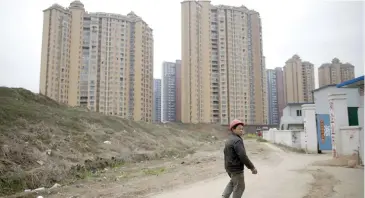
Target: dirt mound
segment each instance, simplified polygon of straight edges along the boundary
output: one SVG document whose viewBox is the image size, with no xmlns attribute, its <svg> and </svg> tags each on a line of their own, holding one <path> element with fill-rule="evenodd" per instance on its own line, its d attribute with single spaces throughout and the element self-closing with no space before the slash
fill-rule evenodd
<svg viewBox="0 0 365 198">
<path fill-rule="evenodd" d="M 24 89 L 15 89 L 0 87 L 0 196 L 7 195 L 17 192 L 40 187 L 49 187 L 56 183 L 65 183 L 84 177 L 92 171 L 106 167 L 121 166 L 126 163 L 173 157 L 182 157 L 192 152 L 203 143 L 221 140 L 225 135 L 226 128 L 218 125 L 192 125 L 171 123 L 158 125 L 132 121 L 113 116 L 106 116 L 79 108 L 69 108 L 41 95 L 33 93 Z"/>
<path fill-rule="evenodd" d="M 339 156 L 339 157 L 327 160 L 319 161 L 314 162 L 312 165 L 319 166 L 327 166 L 342 167 L 355 168 L 359 167 L 360 161 L 359 157 L 355 154 L 353 155 L 349 155 Z"/>
</svg>

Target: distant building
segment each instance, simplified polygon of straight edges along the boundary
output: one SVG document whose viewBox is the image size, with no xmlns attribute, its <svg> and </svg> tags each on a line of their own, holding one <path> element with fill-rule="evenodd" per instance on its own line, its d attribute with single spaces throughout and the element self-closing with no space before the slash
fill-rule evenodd
<svg viewBox="0 0 365 198">
<path fill-rule="evenodd" d="M 268 97 L 268 124 L 279 124 L 279 119 L 280 119 L 279 115 L 278 102 L 277 81 L 277 79 L 276 70 L 272 69 L 267 69 L 267 75 L 266 73 L 267 79 L 267 83 L 268 91 L 267 89 Z"/>
<path fill-rule="evenodd" d="M 285 107 L 286 106 L 284 96 L 284 88 L 283 73 L 283 69 L 281 67 L 277 67 L 276 69 L 275 67 L 276 79 L 277 97 L 278 102 L 279 120 L 283 115 L 283 110 Z"/>
<path fill-rule="evenodd" d="M 336 84 L 353 79 L 355 75 L 354 68 L 354 66 L 349 63 L 341 63 L 339 59 L 335 58 L 334 58 L 331 63 L 325 63 L 321 65 L 318 69 L 319 88 L 327 85 Z"/>
<path fill-rule="evenodd" d="M 175 91 L 176 97 L 176 121 L 182 122 L 181 121 L 181 88 L 181 60 L 176 60 L 176 93 Z"/>
<path fill-rule="evenodd" d="M 218 123 L 226 125 L 235 119 L 240 119 L 244 122 L 251 125 L 256 124 L 267 124 L 267 83 L 265 61 L 262 44 L 262 33 L 261 18 L 259 13 L 244 6 L 214 5 L 208 0 L 183 0 L 181 4 L 181 48 L 181 73 L 182 77 L 181 90 L 181 122 L 186 123 Z"/>
<path fill-rule="evenodd" d="M 284 86 L 284 94 L 285 104 L 292 103 L 299 103 L 312 102 L 313 100 L 312 92 L 315 88 L 314 67 L 312 63 L 306 61 L 302 62 L 302 61 L 298 55 L 294 55 L 292 58 L 286 61 L 285 65 L 283 69 L 284 78 L 283 82 Z"/>
<path fill-rule="evenodd" d="M 179 85 L 181 84 L 177 81 L 179 74 L 178 70 L 180 67 L 181 62 L 178 60 L 175 62 L 163 62 L 162 83 L 162 121 L 165 122 L 172 122 L 177 121 L 177 102 L 178 102 L 182 101 L 176 97 L 181 95 L 177 93 L 177 85 L 181 86 Z"/>
<path fill-rule="evenodd" d="M 293 130 L 297 129 L 302 130 L 304 129 L 304 124 L 302 112 L 302 105 L 307 104 L 314 104 L 312 103 L 288 103 L 286 107 L 285 107 L 283 111 L 283 115 L 280 120 L 280 130 Z"/>
<path fill-rule="evenodd" d="M 55 3 L 43 11 L 43 27 L 40 72 L 40 93 L 57 101 L 72 106 L 82 106 L 94 111 L 109 115 L 115 115 L 137 121 L 152 122 L 153 80 L 153 31 L 143 19 L 132 12 L 126 15 L 98 12 L 87 12 L 81 1 L 75 0 L 70 3 L 69 7 L 65 8 Z"/>
<path fill-rule="evenodd" d="M 161 79 L 154 79 L 153 92 L 153 122 L 159 122 L 163 121 L 161 119 Z"/>
</svg>

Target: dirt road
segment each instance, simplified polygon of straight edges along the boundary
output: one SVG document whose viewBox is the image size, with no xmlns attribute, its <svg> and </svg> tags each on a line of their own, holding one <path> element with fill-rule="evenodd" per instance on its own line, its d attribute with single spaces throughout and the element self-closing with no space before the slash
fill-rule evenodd
<svg viewBox="0 0 365 198">
<path fill-rule="evenodd" d="M 92 174 L 83 180 L 67 186 L 63 186 L 45 194 L 47 198 L 75 197 L 80 198 L 100 197 L 107 198 L 140 198 L 148 196 L 148 194 L 162 192 L 203 180 L 209 178 L 213 178 L 225 173 L 224 171 L 222 150 L 223 142 L 217 142 L 212 144 L 202 145 L 199 150 L 195 153 L 182 158 L 140 162 L 99 172 Z M 270 160 L 271 153 L 271 149 L 265 145 L 259 143 L 254 140 L 247 140 L 246 144 L 250 157 L 255 161 L 259 160 L 264 161 Z"/>
<path fill-rule="evenodd" d="M 364 198 L 363 188 L 364 184 L 363 173 L 363 169 L 352 169 L 329 167 L 331 168 L 316 167 L 309 165 L 315 161 L 329 159 L 331 156 L 317 155 L 310 155 L 286 152 L 275 147 L 271 146 L 274 151 L 267 160 L 256 160 L 255 165 L 259 171 L 259 175 L 252 175 L 249 170 L 245 172 L 246 180 L 246 190 L 243 197 L 260 198 L 278 197 L 283 198 L 316 198 L 331 197 Z M 150 198 L 186 198 L 190 197 L 213 198 L 220 198 L 223 190 L 228 181 L 228 176 L 223 175 L 216 178 L 193 184 L 174 191 L 158 195 L 150 196 Z M 337 177 L 333 177 L 334 173 Z"/>
<path fill-rule="evenodd" d="M 61 198 L 65 197 L 82 198 L 186 198 L 219 198 L 228 180 L 227 176 L 223 168 L 222 141 L 212 144 L 204 145 L 195 153 L 182 158 L 141 162 L 94 173 L 82 180 L 41 194 L 48 198 Z M 244 196 L 254 198 L 269 198 L 273 197 L 288 198 L 363 198 L 364 174 L 364 169 L 356 169 L 322 166 L 312 166 L 312 162 L 321 161 L 329 159 L 331 155 L 310 155 L 295 153 L 264 143 L 260 143 L 253 140 L 245 140 L 248 153 L 258 170 L 258 175 L 253 175 L 246 170 L 246 190 Z"/>
</svg>

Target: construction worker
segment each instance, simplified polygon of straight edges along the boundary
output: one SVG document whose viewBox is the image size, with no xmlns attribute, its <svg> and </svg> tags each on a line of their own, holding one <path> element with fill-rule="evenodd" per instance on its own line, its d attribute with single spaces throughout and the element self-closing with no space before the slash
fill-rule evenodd
<svg viewBox="0 0 365 198">
<path fill-rule="evenodd" d="M 222 196 L 224 198 L 229 198 L 233 192 L 233 198 L 241 198 L 243 193 L 245 189 L 244 170 L 244 166 L 251 170 L 252 174 L 257 174 L 257 171 L 255 167 L 248 157 L 246 153 L 242 137 L 240 136 L 244 135 L 244 123 L 239 120 L 233 120 L 229 126 L 230 134 L 225 144 L 224 153 L 225 169 L 229 176 L 230 180 L 225 189 Z"/>
</svg>

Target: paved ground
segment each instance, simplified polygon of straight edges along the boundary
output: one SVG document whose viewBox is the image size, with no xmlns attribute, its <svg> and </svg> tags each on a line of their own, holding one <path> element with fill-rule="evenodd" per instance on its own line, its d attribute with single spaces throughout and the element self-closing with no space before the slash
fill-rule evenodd
<svg viewBox="0 0 365 198">
<path fill-rule="evenodd" d="M 352 169 L 336 167 L 316 167 L 309 165 L 314 161 L 330 159 L 330 155 L 310 155 L 284 152 L 273 147 L 276 151 L 268 160 L 256 161 L 255 164 L 259 173 L 258 175 L 252 175 L 250 171 L 246 171 L 246 190 L 243 197 L 258 198 L 270 198 L 274 197 L 287 198 L 321 198 L 325 197 L 342 198 L 364 198 L 364 186 L 363 169 Z M 193 198 L 197 197 L 202 198 L 219 198 L 228 180 L 228 176 L 223 175 L 213 179 L 193 184 L 174 191 L 152 196 L 149 198 Z"/>
</svg>

